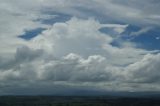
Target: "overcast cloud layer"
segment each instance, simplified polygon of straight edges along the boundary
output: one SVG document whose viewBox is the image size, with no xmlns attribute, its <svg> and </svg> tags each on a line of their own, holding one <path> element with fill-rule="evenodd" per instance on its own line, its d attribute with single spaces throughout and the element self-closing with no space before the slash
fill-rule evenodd
<svg viewBox="0 0 160 106">
<path fill-rule="evenodd" d="M 141 40 L 139 36 L 144 35 L 148 36 L 147 33 L 154 29 L 159 29 L 160 25 L 160 2 L 157 0 L 115 0 L 84 0 L 86 1 L 78 0 L 1 0 L 0 3 L 0 69 L 0 95 L 7 94 L 68 94 L 86 91 L 132 91 L 160 91 L 160 54 L 159 49 L 147 49 L 144 42 L 146 38 L 142 39 L 141 44 L 136 42 L 130 41 L 136 38 Z M 153 34 L 157 36 L 149 36 L 155 39 L 156 42 L 160 42 L 159 40 L 160 36 L 155 33 Z M 151 48 L 158 45 L 155 45 L 153 40 L 148 43 L 152 44 Z M 39 32 L 33 33 L 37 29 L 44 29 Z M 133 30 L 133 26 L 140 29 L 136 30 Z"/>
</svg>

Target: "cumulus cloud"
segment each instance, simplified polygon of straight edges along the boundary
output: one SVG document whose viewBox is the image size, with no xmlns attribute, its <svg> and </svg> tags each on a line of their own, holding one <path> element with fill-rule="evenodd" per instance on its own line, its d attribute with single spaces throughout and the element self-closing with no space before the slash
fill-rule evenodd
<svg viewBox="0 0 160 106">
<path fill-rule="evenodd" d="M 75 87 L 83 85 L 84 88 L 90 86 L 102 88 L 106 88 L 106 86 L 108 90 L 120 90 L 113 87 L 119 82 L 127 86 L 128 90 L 134 88 L 130 81 L 140 83 L 142 79 L 148 78 L 150 82 L 158 74 L 150 74 L 151 70 L 157 71 L 158 67 L 158 60 L 157 55 L 149 56 L 149 58 L 147 54 L 152 52 L 142 49 L 138 49 L 133 46 L 124 46 L 120 47 L 112 46 L 111 43 L 113 40 L 112 36 L 100 32 L 99 29 L 105 25 L 101 24 L 93 19 L 84 20 L 73 17 L 71 20 L 61 23 L 56 23 L 51 27 L 46 30 L 41 34 L 26 43 L 26 45 L 21 47 L 17 48 L 16 52 L 8 59 L 4 57 L 2 62 L 1 60 L 0 83 L 6 83 L 0 86 L 12 86 L 14 85 L 9 83 L 13 83 L 21 87 L 28 86 L 38 83 L 38 85 L 51 84 L 53 87 L 55 84 Z M 120 91 L 121 90 L 127 90 L 126 87 L 121 87 Z M 138 71 L 143 69 L 143 66 L 147 72 L 143 71 Z M 151 63 L 156 66 L 151 67 L 150 64 Z M 108 87 L 111 83 L 113 86 Z M 149 76 L 142 76 L 146 74 Z M 151 62 L 151 58 L 153 57 Z M 137 73 L 139 73 L 137 77 Z"/>
<path fill-rule="evenodd" d="M 146 2 L 146 11 L 142 14 L 141 4 L 145 1 L 139 1 L 140 5 L 135 5 L 136 1 L 130 1 L 132 2 L 124 1 L 114 2 L 110 0 L 103 0 L 99 1 L 97 0 L 85 1 L 75 0 L 77 1 L 69 0 L 68 1 L 62 0 L 31 0 L 23 1 L 15 0 L 15 2 L 11 2 L 7 0 L 2 0 L 0 5 L 0 16 L 2 16 L 0 20 L 1 23 L 0 28 L 0 85 L 1 89 L 0 94 L 11 94 L 32 92 L 31 89 L 39 93 L 43 92 L 48 94 L 50 93 L 61 92 L 66 90 L 69 92 L 74 89 L 90 89 L 94 88 L 100 90 L 129 91 L 155 91 L 160 89 L 159 82 L 159 76 L 158 72 L 160 61 L 160 56 L 159 51 L 149 51 L 142 48 L 138 48 L 135 43 L 120 39 L 122 33 L 125 31 L 129 24 L 136 24 L 140 26 L 145 24 L 153 26 L 156 26 L 158 22 L 156 18 L 147 18 L 147 16 L 153 16 L 151 13 L 159 7 L 154 7 L 153 10 L 147 11 L 150 6 Z M 72 17 L 68 21 L 56 22 L 52 25 L 40 22 L 43 20 L 49 20 L 56 17 L 57 13 L 68 14 Z M 37 28 L 45 28 L 45 30 L 30 40 L 22 39 L 18 36 L 23 34 L 28 30 L 36 29 Z M 116 32 L 116 36 L 111 33 L 103 33 L 99 30 L 102 28 L 108 28 L 113 30 Z M 142 29 L 141 31 L 131 33 L 134 35 L 138 35 L 149 30 L 148 28 Z M 112 44 L 118 40 L 119 46 Z M 104 23 L 105 17 L 110 24 Z M 118 24 L 111 24 L 114 21 L 118 22 Z M 103 20 L 98 16 L 104 16 Z M 154 14 L 159 14 L 156 10 Z M 21 90 L 21 92 L 17 92 L 17 90 Z M 126 23 L 124 24 L 119 24 L 120 23 Z"/>
<path fill-rule="evenodd" d="M 131 73 L 130 74 L 130 78 L 128 79 L 132 79 L 133 82 L 144 83 L 154 83 L 159 82 L 159 67 L 160 69 L 159 64 L 159 62 L 160 54 L 152 55 L 154 54 L 149 54 L 145 55 L 141 61 L 135 62 L 135 63 L 130 65 L 126 68 L 127 72 Z"/>
<path fill-rule="evenodd" d="M 13 2 L 8 1 L 10 0 L 2 0 L 0 6 L 1 17 L 0 22 L 2 23 L 0 26 L 0 31 L 1 37 L 0 35 L 1 42 L 0 46 L 1 50 L 2 48 L 4 49 L 0 51 L 1 54 L 8 54 L 8 52 L 12 53 L 16 51 L 16 47 L 27 42 L 21 39 L 17 39 L 16 37 L 25 33 L 25 31 L 34 29 L 39 28 L 47 28 L 51 26 L 40 22 L 47 19 L 53 19 L 58 15 L 54 13 L 62 13 L 67 14 L 81 18 L 88 19 L 88 17 L 93 17 L 98 20 L 106 23 L 107 22 L 111 23 L 112 22 L 124 23 L 136 25 L 143 27 L 143 25 L 156 26 L 159 24 L 159 20 L 149 17 L 157 17 L 159 14 L 159 2 L 155 1 L 153 2 L 149 0 L 145 1 L 144 0 L 140 1 L 124 1 L 118 0 L 120 1 L 103 0 L 99 1 L 95 0 L 87 1 L 82 1 L 84 2 L 77 0 L 76 1 L 70 0 L 66 1 L 62 0 L 61 1 L 53 0 L 39 0 L 31 1 L 33 0 L 23 1 L 16 0 Z M 125 25 L 123 28 L 118 26 L 113 29 L 119 33 L 123 32 Z M 145 8 L 144 6 L 145 3 Z M 9 40 L 10 42 L 7 41 Z"/>
</svg>

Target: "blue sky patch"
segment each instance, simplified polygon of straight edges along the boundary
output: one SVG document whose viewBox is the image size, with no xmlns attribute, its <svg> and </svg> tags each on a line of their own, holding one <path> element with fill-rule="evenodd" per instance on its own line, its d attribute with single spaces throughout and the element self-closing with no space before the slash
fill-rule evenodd
<svg viewBox="0 0 160 106">
<path fill-rule="evenodd" d="M 139 48 L 143 48 L 149 50 L 160 50 L 160 30 L 157 30 L 160 28 L 156 27 L 158 28 L 154 28 L 148 31 L 134 36 L 133 34 L 131 37 L 131 33 L 133 32 L 137 32 L 141 30 L 142 28 L 138 26 L 133 25 L 129 25 L 123 33 L 121 33 L 120 37 L 116 39 L 115 37 L 114 41 L 111 44 L 112 46 L 121 47 L 121 43 L 119 42 L 124 41 L 128 40 L 126 41 L 131 42 L 132 42 L 136 43 Z M 100 31 L 100 32 L 114 36 L 114 35 L 118 35 L 118 33 L 116 33 L 112 28 L 108 28 L 104 27 L 98 30 Z"/>
<path fill-rule="evenodd" d="M 127 40 L 135 43 L 139 46 L 138 47 L 150 50 L 159 50 L 160 48 L 160 30 L 157 30 L 160 28 L 154 28 L 146 32 L 142 33 L 138 35 L 131 35 L 132 32 L 137 32 L 141 30 L 141 27 L 136 26 L 132 25 L 129 25 L 126 29 L 126 31 L 121 34 L 123 36 L 121 37 L 123 40 Z"/>
<path fill-rule="evenodd" d="M 121 35 L 125 38 L 128 38 L 129 36 L 132 32 L 136 32 L 140 30 L 141 28 L 141 27 L 133 25 L 129 25 L 126 29 Z"/>
<path fill-rule="evenodd" d="M 36 28 L 38 29 L 29 30 L 24 33 L 24 34 L 19 36 L 19 38 L 26 39 L 24 40 L 29 40 L 35 37 L 39 34 L 44 30 L 46 29 L 44 28 Z"/>
<path fill-rule="evenodd" d="M 154 28 L 156 29 L 153 29 L 147 32 L 137 36 L 133 39 L 130 41 L 135 42 L 139 44 L 140 44 L 140 46 L 146 49 L 155 50 L 159 50 L 160 48 L 160 38 L 159 40 L 160 36 L 160 30 L 157 29 L 159 28 Z"/>
</svg>

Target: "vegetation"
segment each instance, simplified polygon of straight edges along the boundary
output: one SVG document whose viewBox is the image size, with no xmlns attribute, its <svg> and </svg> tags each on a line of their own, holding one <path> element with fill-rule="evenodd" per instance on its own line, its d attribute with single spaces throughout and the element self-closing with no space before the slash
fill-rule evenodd
<svg viewBox="0 0 160 106">
<path fill-rule="evenodd" d="M 65 96 L 60 97 L 54 96 L 1 96 L 0 99 L 0 106 L 160 106 L 160 99 L 158 98 L 150 99 L 152 98 L 128 98 L 104 97 L 83 97 Z"/>
</svg>

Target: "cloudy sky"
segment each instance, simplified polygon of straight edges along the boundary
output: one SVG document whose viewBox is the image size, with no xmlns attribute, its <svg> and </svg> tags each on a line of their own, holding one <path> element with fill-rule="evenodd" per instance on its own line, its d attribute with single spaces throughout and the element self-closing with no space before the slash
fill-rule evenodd
<svg viewBox="0 0 160 106">
<path fill-rule="evenodd" d="M 146 91 L 160 91 L 160 10 L 160 0 L 0 0 L 0 95 L 11 94 L 75 94 L 82 93 L 86 94 L 89 92 L 99 93 L 111 91 L 125 91 L 129 92 Z"/>
</svg>

